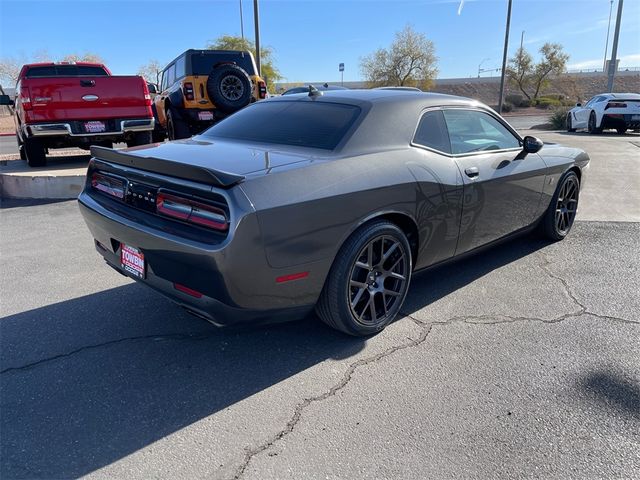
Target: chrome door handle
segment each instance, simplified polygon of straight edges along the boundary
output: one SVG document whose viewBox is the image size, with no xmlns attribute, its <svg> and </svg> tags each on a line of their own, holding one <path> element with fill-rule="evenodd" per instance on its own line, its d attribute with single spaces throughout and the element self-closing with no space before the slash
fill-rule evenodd
<svg viewBox="0 0 640 480">
<path fill-rule="evenodd" d="M 465 174 L 470 178 L 475 178 L 479 176 L 479 171 L 477 167 L 470 167 L 465 169 Z"/>
</svg>

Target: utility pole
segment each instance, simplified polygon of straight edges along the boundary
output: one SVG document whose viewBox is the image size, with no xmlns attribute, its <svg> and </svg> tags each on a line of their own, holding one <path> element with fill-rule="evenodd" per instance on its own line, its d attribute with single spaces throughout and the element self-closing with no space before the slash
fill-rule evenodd
<svg viewBox="0 0 640 480">
<path fill-rule="evenodd" d="M 500 91 L 500 96 L 498 106 L 498 113 L 502 113 L 503 100 L 504 92 L 504 86 L 505 80 L 507 59 L 510 24 L 512 5 L 512 0 L 508 0 L 508 8 L 506 26 L 505 33 L 505 37 L 503 57 L 501 74 Z"/>
<path fill-rule="evenodd" d="M 612 50 L 612 54 L 609 66 L 608 79 L 608 83 L 607 92 L 612 92 L 614 85 L 614 79 L 617 65 L 617 52 L 620 29 L 623 4 L 623 0 L 618 0 L 618 7 L 615 30 L 613 43 Z"/>
<path fill-rule="evenodd" d="M 603 68 L 603 72 L 606 72 L 606 64 L 608 48 L 608 44 L 610 31 L 611 19 L 612 14 L 613 2 L 615 0 L 610 0 L 610 11 L 609 16 L 607 33 L 605 46 L 604 57 Z"/>
<path fill-rule="evenodd" d="M 244 36 L 243 21 L 243 17 L 242 0 L 239 0 L 240 14 L 240 19 L 241 33 L 241 37 L 244 45 Z"/>
<path fill-rule="evenodd" d="M 259 20 L 259 15 L 258 0 L 254 0 L 254 12 L 255 34 L 255 38 L 256 56 L 255 60 L 256 62 L 257 72 L 260 77 L 261 74 L 261 70 L 260 47 L 260 43 Z"/>
<path fill-rule="evenodd" d="M 523 47 L 523 42 L 525 31 L 523 30 L 521 34 L 520 51 L 522 51 Z"/>
</svg>

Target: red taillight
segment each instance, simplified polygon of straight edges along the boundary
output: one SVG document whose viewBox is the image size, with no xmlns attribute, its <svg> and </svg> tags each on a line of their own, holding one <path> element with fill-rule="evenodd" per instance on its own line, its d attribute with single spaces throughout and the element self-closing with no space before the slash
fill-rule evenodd
<svg viewBox="0 0 640 480">
<path fill-rule="evenodd" d="M 30 92 L 28 87 L 21 87 L 20 92 L 20 101 L 23 109 L 26 110 L 31 110 L 32 106 L 30 96 Z"/>
<path fill-rule="evenodd" d="M 143 87 L 143 91 L 145 102 L 145 106 L 151 106 L 152 102 L 151 95 L 150 95 L 147 83 L 143 80 L 142 81 Z"/>
<path fill-rule="evenodd" d="M 124 199 L 124 190 L 125 188 L 124 181 L 113 177 L 94 172 L 91 178 L 91 184 L 94 189 L 102 192 L 110 196 L 120 199 Z"/>
<path fill-rule="evenodd" d="M 185 82 L 183 88 L 184 95 L 186 100 L 192 101 L 195 99 L 193 85 L 191 82 Z"/>
<path fill-rule="evenodd" d="M 220 208 L 197 201 L 161 192 L 156 195 L 156 204 L 157 212 L 163 215 L 201 226 L 217 230 L 225 231 L 228 227 L 228 221 L 224 211 Z"/>
<path fill-rule="evenodd" d="M 266 84 L 265 82 L 261 81 L 259 81 L 258 84 L 259 93 L 259 97 L 262 99 L 266 98 L 267 91 Z"/>
<path fill-rule="evenodd" d="M 610 102 L 606 105 L 605 110 L 611 108 L 626 108 L 627 106 L 627 104 L 622 102 Z"/>
</svg>

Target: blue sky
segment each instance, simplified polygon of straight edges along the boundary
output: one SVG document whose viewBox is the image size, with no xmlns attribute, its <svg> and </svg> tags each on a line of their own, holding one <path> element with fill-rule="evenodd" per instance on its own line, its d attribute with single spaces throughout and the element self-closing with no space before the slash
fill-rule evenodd
<svg viewBox="0 0 640 480">
<path fill-rule="evenodd" d="M 477 75 L 479 63 L 484 68 L 497 68 L 501 62 L 507 0 L 465 0 L 459 16 L 460 0 L 322 0 L 260 0 L 261 42 L 274 48 L 277 65 L 286 81 L 339 81 L 338 62 L 345 62 L 345 81 L 360 79 L 359 59 L 377 48 L 389 46 L 395 33 L 408 23 L 435 43 L 440 78 Z M 131 0 L 127 1 L 111 0 L 0 0 L 0 57 L 12 56 L 27 61 L 38 51 L 46 50 L 53 59 L 74 52 L 92 51 L 103 57 L 113 72 L 119 74 L 136 73 L 141 65 L 153 58 L 165 63 L 185 49 L 204 47 L 207 42 L 223 34 L 240 34 L 239 0 Z M 514 0 L 511 27 L 510 54 L 518 47 L 523 29 L 525 47 L 534 54 L 545 41 L 560 42 L 570 55 L 569 68 L 599 68 L 603 63 L 610 0 Z M 625 0 L 618 55 L 623 66 L 640 66 L 640 0 Z M 253 38 L 253 0 L 243 0 L 244 31 L 247 37 Z M 614 5 L 609 52 L 612 44 L 617 1 Z"/>
</svg>

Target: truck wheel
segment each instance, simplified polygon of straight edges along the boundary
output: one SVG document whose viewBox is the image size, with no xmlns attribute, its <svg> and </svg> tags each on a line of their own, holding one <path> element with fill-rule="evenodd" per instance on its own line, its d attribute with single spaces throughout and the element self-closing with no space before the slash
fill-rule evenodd
<svg viewBox="0 0 640 480">
<path fill-rule="evenodd" d="M 232 113 L 244 107 L 250 103 L 252 96 L 252 86 L 251 81 L 247 73 L 241 67 L 231 64 L 226 64 L 214 68 L 208 77 L 206 86 L 208 95 L 210 99 L 220 111 L 227 113 Z"/>
<path fill-rule="evenodd" d="M 127 147 L 132 147 L 136 146 L 145 145 L 152 143 L 152 135 L 151 131 L 145 131 L 141 132 L 134 132 L 134 133 L 130 140 L 126 140 Z"/>
<path fill-rule="evenodd" d="M 45 148 L 39 140 L 35 138 L 28 138 L 24 140 L 23 148 L 24 154 L 27 162 L 30 167 L 41 167 L 46 165 L 46 161 Z"/>
<path fill-rule="evenodd" d="M 188 138 L 191 136 L 190 131 L 188 126 L 173 107 L 169 107 L 167 110 L 167 132 L 169 140 L 174 140 Z"/>
</svg>

